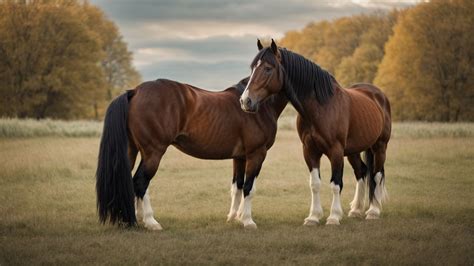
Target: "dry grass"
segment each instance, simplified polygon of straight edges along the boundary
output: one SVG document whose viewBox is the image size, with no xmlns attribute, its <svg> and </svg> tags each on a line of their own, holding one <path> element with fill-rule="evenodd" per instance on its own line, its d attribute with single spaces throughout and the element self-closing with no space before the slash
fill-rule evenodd
<svg viewBox="0 0 474 266">
<path fill-rule="evenodd" d="M 48 119 L 44 120 L 22 119 L 2 118 L 0 121 L 0 138 L 23 138 L 55 136 L 56 137 L 95 137 L 100 136 L 102 129 L 102 123 L 97 121 L 74 121 L 52 120 Z"/>
<path fill-rule="evenodd" d="M 230 198 L 229 189 L 232 161 L 202 161 L 185 155 L 172 148 L 166 154 L 159 172 L 152 182 L 151 195 L 156 216 L 165 229 L 163 232 L 150 232 L 143 229 L 126 230 L 98 224 L 95 211 L 94 174 L 99 138 L 56 138 L 0 139 L 0 159 L 2 167 L 0 180 L 0 265 L 23 264 L 306 264 L 457 264 L 472 265 L 474 261 L 472 249 L 474 242 L 474 179 L 473 174 L 474 138 L 397 138 L 390 143 L 386 170 L 390 201 L 384 207 L 382 220 L 374 221 L 344 218 L 340 226 L 303 227 L 302 223 L 309 209 L 310 195 L 307 183 L 308 173 L 302 159 L 301 146 L 295 131 L 279 131 L 275 145 L 270 151 L 257 183 L 257 193 L 254 200 L 254 218 L 260 228 L 255 232 L 245 231 L 237 223 L 225 223 Z M 346 164 L 344 190 L 341 194 L 345 214 L 353 195 L 355 182 L 351 170 Z M 329 168 L 327 160 L 323 160 L 322 173 L 323 181 L 322 202 L 327 217 L 331 199 L 329 188 Z"/>
<path fill-rule="evenodd" d="M 43 137 L 96 137 L 100 136 L 102 129 L 102 123 L 98 121 L 72 121 L 52 120 L 16 119 L 4 118 L 0 120 L 0 138 L 20 138 Z M 393 125 L 392 138 L 435 138 L 440 137 L 463 138 L 470 138 L 474 137 L 474 123 L 446 123 L 414 122 L 395 122 Z M 289 105 L 284 111 L 278 122 L 278 126 L 279 130 L 296 130 L 296 111 Z"/>
</svg>

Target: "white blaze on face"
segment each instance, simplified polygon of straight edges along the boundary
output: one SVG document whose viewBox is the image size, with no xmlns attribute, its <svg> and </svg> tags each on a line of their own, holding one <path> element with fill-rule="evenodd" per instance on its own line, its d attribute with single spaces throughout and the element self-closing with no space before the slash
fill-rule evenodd
<svg viewBox="0 0 474 266">
<path fill-rule="evenodd" d="M 249 92 L 248 88 L 252 81 L 254 74 L 256 70 L 261 64 L 262 63 L 261 60 L 258 60 L 256 65 L 255 66 L 252 70 L 249 80 L 245 89 L 241 97 L 241 99 L 245 102 L 249 96 Z"/>
</svg>

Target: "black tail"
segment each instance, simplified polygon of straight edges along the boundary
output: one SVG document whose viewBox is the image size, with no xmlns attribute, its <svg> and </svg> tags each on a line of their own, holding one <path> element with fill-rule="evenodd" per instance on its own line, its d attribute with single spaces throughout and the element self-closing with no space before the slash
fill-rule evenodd
<svg viewBox="0 0 474 266">
<path fill-rule="evenodd" d="M 365 178 L 366 178 L 369 189 L 369 202 L 371 202 L 374 196 L 375 185 L 376 185 L 373 177 L 375 173 L 374 172 L 374 157 L 373 152 L 369 149 L 364 152 L 365 161 L 366 161 L 367 170 Z"/>
<path fill-rule="evenodd" d="M 100 146 L 96 176 L 97 207 L 99 215 L 99 219 L 102 224 L 108 221 L 113 224 L 118 223 L 123 223 L 129 226 L 136 226 L 136 220 L 134 202 L 134 194 L 130 163 L 128 156 L 128 133 L 127 126 L 129 103 L 129 97 L 130 99 L 134 91 L 128 91 L 112 101 L 108 108 L 106 113 Z"/>
</svg>

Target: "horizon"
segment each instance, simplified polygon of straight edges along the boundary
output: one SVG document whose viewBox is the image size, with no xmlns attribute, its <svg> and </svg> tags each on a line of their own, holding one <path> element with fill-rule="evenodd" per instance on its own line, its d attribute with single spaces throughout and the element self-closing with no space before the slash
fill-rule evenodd
<svg viewBox="0 0 474 266">
<path fill-rule="evenodd" d="M 311 22 L 336 19 L 341 17 L 408 7 L 421 1 L 415 0 L 396 1 L 390 0 L 377 1 L 363 0 L 314 1 L 310 3 L 298 0 L 286 1 L 244 1 L 238 4 L 229 0 L 222 1 L 210 0 L 195 2 L 164 0 L 160 1 L 141 0 L 132 2 L 105 0 L 91 0 L 91 3 L 101 8 L 109 18 L 115 22 L 133 54 L 133 64 L 141 75 L 143 81 L 165 78 L 174 80 L 210 90 L 223 90 L 250 74 L 249 64 L 257 52 L 256 38 L 282 38 L 287 31 L 300 30 Z M 238 8 L 239 12 L 233 12 Z"/>
</svg>

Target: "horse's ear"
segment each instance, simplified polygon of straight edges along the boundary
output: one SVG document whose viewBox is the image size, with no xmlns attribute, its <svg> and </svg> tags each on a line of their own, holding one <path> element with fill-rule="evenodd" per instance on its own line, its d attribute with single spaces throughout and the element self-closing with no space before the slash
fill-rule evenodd
<svg viewBox="0 0 474 266">
<path fill-rule="evenodd" d="M 261 43 L 259 39 L 257 39 L 257 46 L 259 51 L 263 49 L 263 45 Z"/>
<path fill-rule="evenodd" d="M 274 40 L 272 38 L 271 47 L 271 48 L 274 54 L 276 55 L 278 53 L 278 49 L 276 44 Z"/>
</svg>

